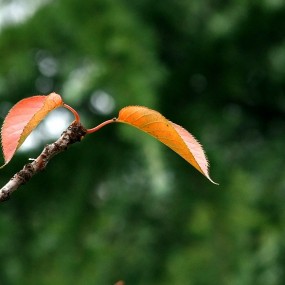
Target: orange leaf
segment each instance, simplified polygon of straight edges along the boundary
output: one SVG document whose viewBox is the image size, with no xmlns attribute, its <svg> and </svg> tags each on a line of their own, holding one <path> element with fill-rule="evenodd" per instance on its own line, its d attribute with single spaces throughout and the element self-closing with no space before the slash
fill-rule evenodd
<svg viewBox="0 0 285 285">
<path fill-rule="evenodd" d="M 20 147 L 27 137 L 32 131 L 47 115 L 51 111 L 58 107 L 62 106 L 63 102 L 61 96 L 55 93 L 52 93 L 44 97 L 43 95 L 35 96 L 23 99 L 13 106 L 4 120 L 1 132 L 1 136 L 2 148 L 4 156 L 5 163 L 2 167 L 8 163 L 12 158 L 17 149 Z"/>
<path fill-rule="evenodd" d="M 208 162 L 202 147 L 200 143 L 187 131 L 179 125 L 175 124 L 168 120 L 158 112 L 141 106 L 129 106 L 120 110 L 117 122 L 127 123 L 149 134 L 166 145 L 178 154 L 193 166 L 211 181 L 216 184 L 209 176 L 208 167 Z"/>
</svg>

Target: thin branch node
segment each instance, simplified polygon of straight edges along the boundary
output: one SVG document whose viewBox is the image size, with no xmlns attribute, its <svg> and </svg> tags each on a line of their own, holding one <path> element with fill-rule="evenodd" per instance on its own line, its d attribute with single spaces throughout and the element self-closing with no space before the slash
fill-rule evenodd
<svg viewBox="0 0 285 285">
<path fill-rule="evenodd" d="M 62 134 L 60 138 L 55 142 L 51 144 L 45 146 L 45 147 L 40 155 L 30 163 L 28 163 L 17 173 L 9 180 L 7 184 L 0 189 L 0 202 L 7 201 L 10 197 L 12 193 L 16 190 L 22 185 L 28 182 L 33 176 L 39 172 L 44 170 L 49 162 L 54 156 L 67 149 L 69 145 L 81 141 L 83 137 L 87 134 L 87 130 L 82 126 L 80 122 L 74 121 Z"/>
</svg>

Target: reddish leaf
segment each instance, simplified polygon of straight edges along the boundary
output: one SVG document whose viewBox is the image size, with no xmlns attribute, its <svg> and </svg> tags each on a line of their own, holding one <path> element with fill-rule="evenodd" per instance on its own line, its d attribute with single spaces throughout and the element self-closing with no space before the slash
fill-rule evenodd
<svg viewBox="0 0 285 285">
<path fill-rule="evenodd" d="M 119 113 L 117 122 L 127 123 L 149 134 L 166 145 L 182 157 L 204 175 L 212 182 L 216 184 L 209 176 L 208 167 L 208 162 L 202 147 L 198 141 L 187 131 L 179 125 L 175 124 L 168 120 L 158 112 L 141 106 L 130 106 L 122 109 Z"/>
<path fill-rule="evenodd" d="M 20 101 L 12 107 L 5 119 L 2 127 L 1 134 L 2 149 L 3 151 L 5 163 L 2 167 L 8 163 L 12 158 L 16 150 L 20 147 L 27 137 L 38 124 L 45 118 L 48 113 L 58 107 L 62 106 L 63 102 L 61 96 L 55 93 L 50 94 L 46 96 L 39 95 L 27 98 Z"/>
</svg>

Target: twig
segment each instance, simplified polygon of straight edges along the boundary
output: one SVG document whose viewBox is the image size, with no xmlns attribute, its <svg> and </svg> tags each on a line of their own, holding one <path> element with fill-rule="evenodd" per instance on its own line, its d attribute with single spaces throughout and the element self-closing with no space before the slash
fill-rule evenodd
<svg viewBox="0 0 285 285">
<path fill-rule="evenodd" d="M 45 169 L 47 165 L 51 158 L 67 149 L 68 146 L 76 142 L 80 142 L 82 138 L 86 135 L 86 129 L 82 126 L 80 122 L 74 121 L 62 134 L 60 138 L 55 142 L 46 146 L 38 157 L 30 163 L 28 163 L 17 173 L 9 180 L 7 184 L 0 189 L 0 202 L 7 201 L 10 197 L 10 195 L 22 185 L 26 183 L 36 174 L 41 171 Z"/>
</svg>

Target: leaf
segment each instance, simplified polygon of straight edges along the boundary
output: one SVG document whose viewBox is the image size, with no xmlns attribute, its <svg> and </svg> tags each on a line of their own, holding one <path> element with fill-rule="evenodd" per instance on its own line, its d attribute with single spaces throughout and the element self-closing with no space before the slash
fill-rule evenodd
<svg viewBox="0 0 285 285">
<path fill-rule="evenodd" d="M 183 158 L 209 179 L 212 183 L 217 184 L 210 178 L 208 170 L 208 162 L 202 147 L 200 143 L 186 130 L 180 126 L 168 120 L 158 112 L 141 106 L 129 106 L 120 110 L 117 122 L 126 123 L 135 127 L 149 134 L 170 148 Z"/>
<path fill-rule="evenodd" d="M 21 146 L 27 137 L 40 122 L 46 117 L 48 113 L 57 108 L 63 105 L 63 102 L 61 96 L 55 93 L 52 93 L 46 96 L 42 95 L 26 98 L 20 101 L 13 106 L 7 115 L 3 123 L 1 131 L 1 136 L 2 148 L 4 156 L 5 164 L 1 168 L 7 164 L 12 158 L 17 149 Z"/>
</svg>

